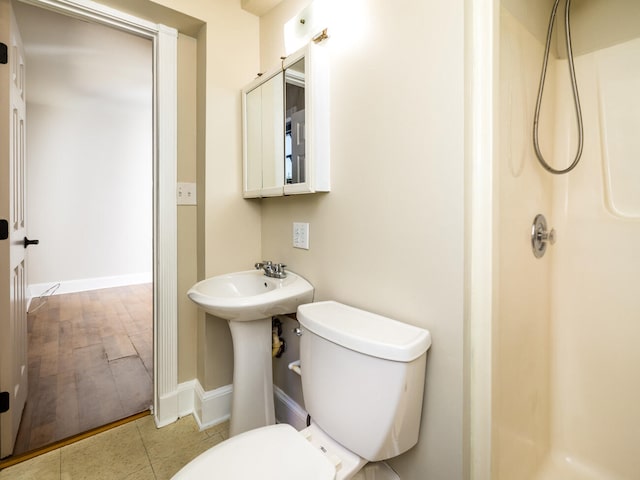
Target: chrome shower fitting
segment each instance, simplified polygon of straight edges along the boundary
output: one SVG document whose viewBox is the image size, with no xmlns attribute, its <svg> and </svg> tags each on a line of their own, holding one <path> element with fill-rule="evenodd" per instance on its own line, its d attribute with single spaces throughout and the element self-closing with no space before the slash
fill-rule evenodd
<svg viewBox="0 0 640 480">
<path fill-rule="evenodd" d="M 547 231 L 547 224 L 546 219 L 543 214 L 538 214 L 534 219 L 531 232 L 531 242 L 533 253 L 536 258 L 540 258 L 546 253 L 547 243 L 554 244 L 556 240 L 556 232 L 552 227 L 550 231 Z"/>
<path fill-rule="evenodd" d="M 573 95 L 577 125 L 578 135 L 578 142 L 576 154 L 572 163 L 567 167 L 563 169 L 557 169 L 550 166 L 544 158 L 539 145 L 539 133 L 538 135 L 540 111 L 551 44 L 553 27 L 558 6 L 560 0 L 555 0 L 549 23 L 547 35 L 543 62 L 540 79 L 537 99 L 535 109 L 533 127 L 533 144 L 536 156 L 539 162 L 544 169 L 549 172 L 557 175 L 567 173 L 576 167 L 582 155 L 584 142 L 584 130 L 577 83 L 575 72 L 574 62 L 570 29 L 570 8 L 571 0 L 566 0 L 565 9 L 565 41 L 567 53 L 570 78 Z"/>
</svg>

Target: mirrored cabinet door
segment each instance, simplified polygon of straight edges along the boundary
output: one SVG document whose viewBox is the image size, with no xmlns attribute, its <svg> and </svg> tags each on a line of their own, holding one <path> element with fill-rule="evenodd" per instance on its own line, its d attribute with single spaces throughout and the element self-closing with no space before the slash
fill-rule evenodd
<svg viewBox="0 0 640 480">
<path fill-rule="evenodd" d="M 260 192 L 262 188 L 262 137 L 261 133 L 262 125 L 262 88 L 258 87 L 247 93 L 245 97 L 245 103 L 244 148 L 245 165 L 244 172 L 244 186 L 245 196 L 260 196 Z"/>
<path fill-rule="evenodd" d="M 243 193 L 245 197 L 264 197 L 329 191 L 329 108 L 328 69 L 324 47 L 311 44 L 285 59 L 280 69 L 260 77 L 247 86 L 242 92 L 243 114 L 243 138 L 244 176 Z"/>
<path fill-rule="evenodd" d="M 285 87 L 285 173 L 284 194 L 287 195 L 330 191 L 329 164 L 329 75 L 325 46 L 311 43 L 302 49 L 286 58 L 283 64 Z"/>
<path fill-rule="evenodd" d="M 244 196 L 248 198 L 252 197 L 279 196 L 283 195 L 284 173 L 284 164 L 282 160 L 284 156 L 283 81 L 283 71 L 269 77 L 261 78 L 248 86 L 243 92 L 243 114 L 244 166 L 243 172 L 244 180 Z"/>
<path fill-rule="evenodd" d="M 285 168 L 285 184 L 289 185 L 293 184 L 304 183 L 306 179 L 305 128 L 305 91 L 304 58 L 299 60 L 285 71 Z"/>
<path fill-rule="evenodd" d="M 265 83 L 262 87 L 262 190 L 262 196 L 281 196 L 283 192 L 284 164 L 282 160 L 284 156 L 284 145 L 283 141 L 284 133 L 283 108 L 283 73 L 281 72 Z"/>
</svg>

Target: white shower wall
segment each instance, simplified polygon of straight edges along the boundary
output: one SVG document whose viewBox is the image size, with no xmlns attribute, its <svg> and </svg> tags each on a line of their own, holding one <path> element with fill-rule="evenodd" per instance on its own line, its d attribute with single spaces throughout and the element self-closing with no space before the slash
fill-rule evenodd
<svg viewBox="0 0 640 480">
<path fill-rule="evenodd" d="M 542 44 L 505 8 L 501 10 L 499 143 L 496 175 L 499 207 L 496 252 L 499 258 L 496 284 L 498 312 L 495 317 L 493 341 L 493 460 L 493 480 L 531 479 L 549 451 L 550 424 L 549 359 L 550 339 L 550 299 L 549 290 L 551 267 L 548 257 L 541 261 L 532 255 L 529 237 L 532 219 L 539 213 L 551 216 L 552 180 L 537 164 L 531 142 L 531 129 L 539 70 L 543 51 Z M 555 127 L 552 105 L 555 98 L 555 87 L 551 81 L 546 90 L 546 99 L 541 118 L 540 134 L 543 152 L 553 151 Z M 549 71 L 550 76 L 554 76 L 555 66 L 552 62 Z"/>
<path fill-rule="evenodd" d="M 632 480 L 640 478 L 637 434 L 640 430 L 640 348 L 640 289 L 637 277 L 640 270 L 640 106 L 640 39 L 625 40 L 612 46 L 608 43 L 575 58 L 583 113 L 585 138 L 583 158 L 577 168 L 567 175 L 553 176 L 543 171 L 534 158 L 531 137 L 533 113 L 544 44 L 504 7 L 501 12 L 500 49 L 500 142 L 497 180 L 499 196 L 499 275 L 497 281 L 498 311 L 494 325 L 493 410 L 493 479 L 580 480 Z M 569 164 L 576 151 L 576 122 L 566 60 L 551 59 L 545 93 L 540 135 L 543 153 L 550 164 L 561 168 Z M 534 259 L 528 239 L 534 214 L 543 213 L 557 231 L 557 241 L 542 259 Z M 595 2 L 577 2 L 573 23 L 586 22 Z M 596 32 L 600 38 L 613 38 Z"/>
<path fill-rule="evenodd" d="M 554 190 L 553 220 L 558 233 L 558 242 L 553 248 L 552 264 L 551 317 L 552 358 L 551 365 L 551 437 L 553 450 L 557 453 L 552 471 L 567 469 L 578 479 L 630 480 L 640 478 L 640 457 L 638 453 L 638 433 L 640 429 L 640 348 L 640 285 L 637 280 L 640 269 L 640 124 L 640 102 L 637 89 L 640 84 L 640 40 L 637 39 L 580 56 L 576 60 L 576 71 L 581 95 L 585 134 L 584 154 L 579 167 L 571 174 L 555 179 Z M 575 151 L 575 117 L 566 75 L 558 75 L 557 131 L 572 132 L 557 136 L 556 152 L 559 159 Z M 559 66 L 559 72 L 566 72 L 566 59 Z M 541 478 L 561 478 L 556 475 Z"/>
</svg>

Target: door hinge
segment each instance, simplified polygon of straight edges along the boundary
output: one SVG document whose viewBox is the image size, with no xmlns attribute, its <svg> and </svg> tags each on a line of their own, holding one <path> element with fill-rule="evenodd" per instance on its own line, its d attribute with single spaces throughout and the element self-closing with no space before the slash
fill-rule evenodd
<svg viewBox="0 0 640 480">
<path fill-rule="evenodd" d="M 0 392 L 0 413 L 3 413 L 8 411 L 10 407 L 10 396 L 9 392 Z"/>
<path fill-rule="evenodd" d="M 3 240 L 8 238 L 9 231 L 8 226 L 8 221 L 3 219 L 0 219 L 0 240 Z"/>
</svg>

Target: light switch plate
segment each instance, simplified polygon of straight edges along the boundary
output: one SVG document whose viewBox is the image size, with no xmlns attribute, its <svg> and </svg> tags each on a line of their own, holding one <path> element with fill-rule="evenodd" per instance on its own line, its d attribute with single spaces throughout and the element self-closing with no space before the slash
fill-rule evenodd
<svg viewBox="0 0 640 480">
<path fill-rule="evenodd" d="M 196 183 L 178 182 L 177 185 L 177 205 L 196 205 Z"/>
<path fill-rule="evenodd" d="M 305 249 L 309 250 L 309 223 L 293 222 L 293 247 L 298 248 Z"/>
</svg>

